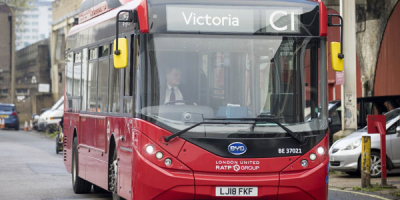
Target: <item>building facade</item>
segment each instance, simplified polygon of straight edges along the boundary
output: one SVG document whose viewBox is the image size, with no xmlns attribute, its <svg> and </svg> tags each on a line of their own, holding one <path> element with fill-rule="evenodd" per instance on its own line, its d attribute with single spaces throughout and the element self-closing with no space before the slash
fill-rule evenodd
<svg viewBox="0 0 400 200">
<path fill-rule="evenodd" d="M 11 11 L 9 7 L 5 5 L 0 5 L 0 27 L 2 27 L 0 34 L 0 61 L 1 59 L 0 66 L 0 103 L 11 103 L 11 77 L 12 67 L 11 62 L 12 44 L 10 38 L 14 37 L 13 36 L 13 26 L 11 26 L 13 23 Z"/>
<path fill-rule="evenodd" d="M 50 77 L 50 61 L 49 40 L 47 39 L 35 43 L 16 52 L 16 88 L 15 92 L 16 98 L 15 103 L 20 114 L 20 121 L 23 122 L 30 119 L 33 113 L 39 113 L 42 108 L 50 108 L 54 103 L 51 93 L 50 86 L 51 82 Z"/>
<path fill-rule="evenodd" d="M 52 88 L 53 97 L 55 101 L 64 95 L 64 88 L 65 66 L 65 57 L 66 37 L 68 32 L 73 25 L 77 23 L 79 12 L 79 8 L 82 2 L 81 0 L 56 0 L 52 2 L 53 18 L 51 36 L 51 76 Z"/>
<path fill-rule="evenodd" d="M 16 31 L 16 51 L 23 48 L 38 41 L 48 38 L 51 31 L 52 15 L 52 2 L 49 0 L 34 0 L 30 5 L 32 8 L 24 11 L 20 20 L 24 20 L 20 23 L 22 24 Z"/>
</svg>

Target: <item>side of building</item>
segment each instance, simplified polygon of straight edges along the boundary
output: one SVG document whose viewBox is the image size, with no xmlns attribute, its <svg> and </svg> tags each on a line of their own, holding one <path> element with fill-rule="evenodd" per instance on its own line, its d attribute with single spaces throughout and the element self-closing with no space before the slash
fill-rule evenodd
<svg viewBox="0 0 400 200">
<path fill-rule="evenodd" d="M 47 39 L 33 44 L 22 49 L 16 52 L 16 74 L 16 89 L 15 93 L 17 97 L 15 103 L 20 113 L 20 121 L 23 122 L 30 119 L 33 113 L 40 113 L 41 108 L 50 108 L 53 104 L 53 100 L 50 89 L 51 80 L 50 79 L 50 63 L 49 44 L 49 40 Z"/>
<path fill-rule="evenodd" d="M 0 61 L 1 59 L 0 66 L 0 102 L 5 103 L 11 103 L 11 93 L 12 95 L 11 86 L 11 67 L 12 69 L 11 62 L 11 56 L 12 50 L 10 37 L 11 39 L 14 30 L 10 30 L 12 23 L 11 15 L 12 17 L 11 11 L 9 7 L 5 5 L 0 5 L 0 27 L 2 27 L 2 31 L 0 31 Z"/>
<path fill-rule="evenodd" d="M 68 32 L 76 22 L 77 23 L 79 12 L 79 8 L 82 2 L 81 0 L 56 0 L 52 3 L 53 17 L 51 37 L 51 76 L 52 88 L 53 97 L 55 101 L 64 95 L 65 60 L 65 56 L 66 38 Z"/>
</svg>

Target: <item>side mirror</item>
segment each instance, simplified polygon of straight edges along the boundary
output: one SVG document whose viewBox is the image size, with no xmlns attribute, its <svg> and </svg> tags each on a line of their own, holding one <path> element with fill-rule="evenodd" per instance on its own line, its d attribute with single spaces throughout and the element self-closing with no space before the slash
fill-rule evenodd
<svg viewBox="0 0 400 200">
<path fill-rule="evenodd" d="M 397 126 L 396 129 L 396 133 L 397 137 L 400 137 L 400 126 Z"/>
<path fill-rule="evenodd" d="M 331 55 L 332 67 L 334 71 L 338 71 L 339 72 L 343 71 L 344 67 L 344 65 L 343 58 L 340 58 L 341 52 L 341 43 L 336 42 L 332 42 L 331 45 Z"/>
<path fill-rule="evenodd" d="M 114 40 L 114 46 L 113 44 L 115 54 L 113 54 L 114 62 L 114 67 L 118 69 L 125 68 L 127 67 L 128 63 L 128 43 L 126 38 L 118 38 L 118 41 L 116 40 Z M 118 46 L 117 44 L 118 43 Z M 119 49 L 116 49 L 117 48 Z M 117 52 L 119 53 L 116 53 Z"/>
<path fill-rule="evenodd" d="M 114 41 L 114 46 L 113 44 L 114 49 L 113 53 L 114 63 L 114 67 L 118 69 L 122 68 L 126 68 L 128 61 L 128 43 L 126 38 L 119 38 L 119 23 L 129 22 L 133 22 L 133 11 L 131 10 L 120 10 L 116 16 L 116 38 Z M 120 15 L 121 13 L 125 13 L 128 15 L 124 19 L 120 19 Z"/>
<path fill-rule="evenodd" d="M 331 45 L 331 55 L 332 67 L 334 71 L 342 72 L 344 68 L 343 65 L 343 57 L 344 59 L 343 49 L 341 44 L 343 44 L 343 19 L 340 15 L 334 14 L 329 14 L 328 17 L 328 26 L 331 27 L 341 27 L 340 32 L 341 30 L 340 37 L 340 43 L 336 42 L 332 42 Z M 336 17 L 340 19 L 340 24 L 334 24 L 333 22 L 333 18 Z"/>
</svg>

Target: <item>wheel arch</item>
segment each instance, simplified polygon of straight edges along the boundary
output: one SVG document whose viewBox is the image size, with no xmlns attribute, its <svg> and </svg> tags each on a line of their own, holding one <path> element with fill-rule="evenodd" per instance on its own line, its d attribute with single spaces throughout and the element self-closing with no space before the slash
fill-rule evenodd
<svg viewBox="0 0 400 200">
<path fill-rule="evenodd" d="M 109 145 L 108 158 L 108 166 L 110 166 L 110 164 L 114 161 L 112 161 L 114 153 L 115 150 L 116 152 L 116 143 L 114 134 L 111 134 Z M 110 169 L 108 169 L 108 183 L 110 183 L 110 178 L 111 180 L 110 173 Z M 110 184 L 108 184 L 108 191 L 110 191 Z"/>
</svg>

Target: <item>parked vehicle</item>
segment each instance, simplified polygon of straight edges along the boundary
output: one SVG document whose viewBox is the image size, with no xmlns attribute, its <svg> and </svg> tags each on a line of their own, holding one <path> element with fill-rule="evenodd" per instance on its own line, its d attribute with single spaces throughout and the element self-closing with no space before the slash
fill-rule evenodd
<svg viewBox="0 0 400 200">
<path fill-rule="evenodd" d="M 0 103 L 0 118 L 4 118 L 5 122 L 5 127 L 8 128 L 12 128 L 16 130 L 19 130 L 19 117 L 18 115 L 19 113 L 16 108 L 15 104 L 6 104 Z"/>
<path fill-rule="evenodd" d="M 366 135 L 371 136 L 371 177 L 379 177 L 381 173 L 380 139 L 380 134 L 367 134 L 367 127 L 365 127 L 357 131 L 346 137 L 339 140 L 333 144 L 329 151 L 330 157 L 330 169 L 346 172 L 352 174 L 360 174 L 361 142 L 362 136 Z M 400 114 L 400 107 L 391 111 L 386 114 L 386 126 L 387 134 L 386 138 L 387 160 L 387 168 L 390 170 L 394 168 L 400 168 L 400 152 L 398 148 L 400 145 L 400 128 L 399 124 Z"/>
<path fill-rule="evenodd" d="M 51 128 L 55 129 L 57 124 L 61 119 L 61 118 L 63 115 L 63 109 L 64 97 L 61 97 L 50 109 L 41 114 L 38 120 L 38 131 L 44 131 L 47 129 Z"/>
<path fill-rule="evenodd" d="M 63 140 L 64 136 L 63 131 L 63 117 L 62 117 L 60 122 L 59 122 L 57 127 L 58 129 L 58 133 L 56 137 L 56 154 L 58 154 L 58 153 L 63 151 Z"/>
<path fill-rule="evenodd" d="M 358 110 L 357 115 L 357 129 L 361 129 L 363 127 L 367 125 L 367 115 L 376 114 L 383 114 L 388 112 L 396 108 L 400 107 L 400 96 L 379 96 L 377 97 L 367 97 L 357 98 L 357 106 Z M 342 114 L 341 101 L 336 100 L 334 101 L 330 101 L 328 105 L 329 113 L 329 144 L 331 147 L 333 140 L 333 135 L 342 129 Z"/>
</svg>

